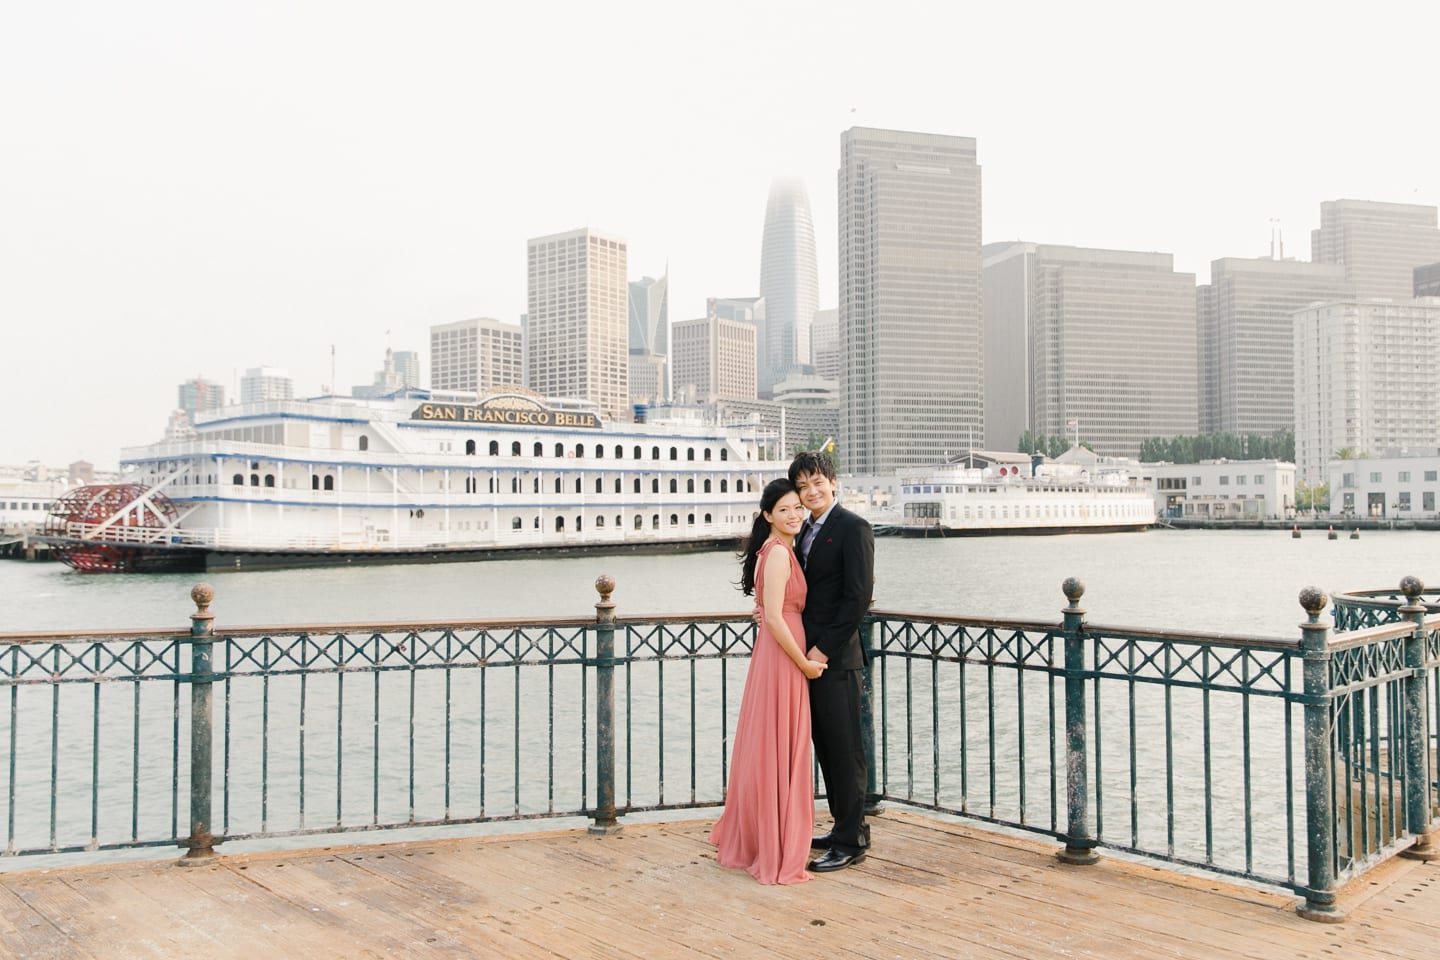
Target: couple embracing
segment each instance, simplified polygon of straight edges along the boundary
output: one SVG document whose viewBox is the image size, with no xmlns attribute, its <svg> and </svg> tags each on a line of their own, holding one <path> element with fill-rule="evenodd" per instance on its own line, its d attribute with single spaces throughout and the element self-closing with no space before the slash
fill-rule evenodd
<svg viewBox="0 0 1440 960">
<path fill-rule="evenodd" d="M 858 631 L 870 603 L 873 584 L 873 535 L 868 522 L 836 503 L 836 469 L 825 452 L 803 452 L 793 460 L 787 477 L 767 484 L 742 560 L 741 590 L 756 597 L 759 625 L 736 728 L 725 809 L 710 836 L 720 865 L 745 869 L 763 884 L 792 884 L 810 879 L 809 871 L 830 873 L 863 861 L 869 844 L 869 827 L 864 821 L 867 769 L 860 721 L 864 659 Z M 814 807 L 811 738 L 834 825 L 829 833 L 812 838 Z M 811 848 L 824 852 L 809 861 Z"/>
</svg>

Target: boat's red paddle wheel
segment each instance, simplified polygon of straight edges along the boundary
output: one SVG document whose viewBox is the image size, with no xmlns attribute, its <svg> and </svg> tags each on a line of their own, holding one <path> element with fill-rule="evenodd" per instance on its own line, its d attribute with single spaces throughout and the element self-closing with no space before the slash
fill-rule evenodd
<svg viewBox="0 0 1440 960">
<path fill-rule="evenodd" d="M 45 533 L 55 555 L 77 570 L 97 572 L 121 572 L 153 568 L 165 565 L 150 562 L 156 546 L 171 544 L 180 515 L 174 504 L 162 494 L 141 484 L 124 483 L 83 486 L 65 494 L 54 503 L 46 522 Z"/>
</svg>

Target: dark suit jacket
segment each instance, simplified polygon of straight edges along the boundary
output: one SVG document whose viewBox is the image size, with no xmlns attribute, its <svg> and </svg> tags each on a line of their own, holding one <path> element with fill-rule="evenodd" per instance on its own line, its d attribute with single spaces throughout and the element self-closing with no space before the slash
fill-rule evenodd
<svg viewBox="0 0 1440 960">
<path fill-rule="evenodd" d="M 863 669 L 865 660 L 859 637 L 859 626 L 868 611 L 873 591 L 873 533 L 868 522 L 837 503 L 812 543 L 805 566 L 808 593 L 802 617 L 807 647 L 818 647 L 829 659 L 830 669 Z"/>
</svg>

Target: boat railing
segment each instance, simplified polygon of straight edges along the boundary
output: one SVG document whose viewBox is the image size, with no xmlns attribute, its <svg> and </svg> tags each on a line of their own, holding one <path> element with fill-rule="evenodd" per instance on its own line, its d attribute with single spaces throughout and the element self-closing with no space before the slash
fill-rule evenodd
<svg viewBox="0 0 1440 960">
<path fill-rule="evenodd" d="M 196 585 L 189 630 L 0 634 L 1 739 L 9 744 L 5 857 L 180 845 L 198 860 L 231 842 L 545 818 L 585 817 L 595 832 L 614 832 L 627 814 L 718 806 L 724 799 L 734 726 L 755 631 L 748 612 L 617 616 L 612 579 L 600 577 L 594 616 L 236 627 L 215 622 L 211 587 Z M 874 610 L 862 626 L 869 799 L 938 811 L 1053 838 L 1061 861 L 1083 866 L 1108 849 L 1294 890 L 1307 917 L 1337 920 L 1336 890 L 1395 853 L 1435 856 L 1436 695 L 1440 676 L 1440 615 L 1427 610 L 1420 581 L 1405 578 L 1395 621 L 1335 634 L 1323 616 L 1329 600 L 1317 588 L 1301 591 L 1306 620 L 1291 640 L 1092 623 L 1080 604 L 1085 587 L 1072 577 L 1059 620 L 995 619 Z"/>
</svg>

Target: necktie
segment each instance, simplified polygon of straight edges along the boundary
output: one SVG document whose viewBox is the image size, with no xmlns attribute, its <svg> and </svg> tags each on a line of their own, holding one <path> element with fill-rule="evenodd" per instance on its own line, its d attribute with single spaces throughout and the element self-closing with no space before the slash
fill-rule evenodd
<svg viewBox="0 0 1440 960">
<path fill-rule="evenodd" d="M 807 561 L 810 545 L 810 536 L 813 529 L 813 524 L 810 518 L 807 518 L 802 525 L 799 537 L 799 557 L 802 568 Z"/>
</svg>

